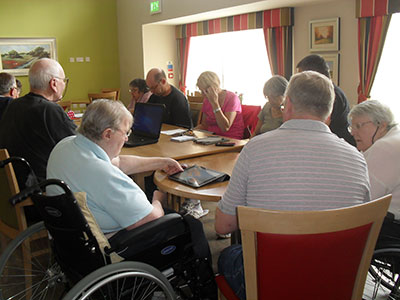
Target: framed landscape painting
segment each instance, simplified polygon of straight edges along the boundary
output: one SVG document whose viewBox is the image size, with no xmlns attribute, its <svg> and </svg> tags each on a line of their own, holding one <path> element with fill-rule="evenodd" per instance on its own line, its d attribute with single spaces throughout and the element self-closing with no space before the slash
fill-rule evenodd
<svg viewBox="0 0 400 300">
<path fill-rule="evenodd" d="M 339 51 L 339 42 L 340 18 L 331 18 L 333 19 L 314 20 L 310 22 L 310 51 Z"/>
<path fill-rule="evenodd" d="M 7 72 L 12 74 L 15 76 L 24 76 L 28 75 L 29 68 L 35 60 L 42 58 L 51 58 L 57 60 L 56 47 L 56 42 L 55 38 L 0 38 L 0 53 L 1 57 L 0 64 L 0 72 Z"/>
<path fill-rule="evenodd" d="M 335 85 L 339 86 L 339 54 L 319 54 L 320 56 L 324 58 L 329 67 L 329 70 L 330 76 L 332 80 Z"/>
</svg>

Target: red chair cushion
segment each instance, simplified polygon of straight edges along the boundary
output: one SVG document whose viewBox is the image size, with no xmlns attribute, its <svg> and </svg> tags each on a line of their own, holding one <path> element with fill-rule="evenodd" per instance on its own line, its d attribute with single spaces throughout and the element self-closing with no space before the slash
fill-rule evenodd
<svg viewBox="0 0 400 300">
<path fill-rule="evenodd" d="M 364 226 L 344 231 L 320 234 L 298 235 L 288 235 L 257 233 L 257 270 L 259 299 L 294 299 L 298 300 L 307 299 L 342 300 L 351 299 L 354 283 L 371 226 L 369 224 Z"/>
<path fill-rule="evenodd" d="M 219 289 L 226 299 L 231 300 L 239 300 L 239 299 L 229 285 L 225 279 L 226 278 L 222 275 L 217 275 L 215 278 L 215 280 L 217 284 Z"/>
<path fill-rule="evenodd" d="M 257 124 L 258 120 L 258 115 L 261 110 L 261 106 L 243 105 L 242 106 L 242 116 L 245 129 L 247 126 L 250 130 L 252 134 L 253 133 Z"/>
</svg>

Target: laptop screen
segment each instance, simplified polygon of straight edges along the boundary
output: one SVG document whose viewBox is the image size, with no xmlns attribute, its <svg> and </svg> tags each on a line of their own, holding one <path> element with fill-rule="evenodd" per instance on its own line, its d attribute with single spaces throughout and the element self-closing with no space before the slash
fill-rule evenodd
<svg viewBox="0 0 400 300">
<path fill-rule="evenodd" d="M 132 128 L 134 134 L 142 135 L 152 137 L 158 137 L 160 133 L 162 121 L 163 114 L 165 106 L 162 104 L 138 103 L 135 105 L 134 118 L 134 122 Z"/>
</svg>

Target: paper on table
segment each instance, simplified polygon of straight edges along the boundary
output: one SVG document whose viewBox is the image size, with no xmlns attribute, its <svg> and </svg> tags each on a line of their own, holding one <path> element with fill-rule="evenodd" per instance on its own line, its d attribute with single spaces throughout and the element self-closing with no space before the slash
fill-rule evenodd
<svg viewBox="0 0 400 300">
<path fill-rule="evenodd" d="M 161 131 L 162 134 L 168 135 L 172 135 L 182 133 L 187 131 L 187 129 L 171 129 L 173 130 L 169 130 Z"/>
</svg>

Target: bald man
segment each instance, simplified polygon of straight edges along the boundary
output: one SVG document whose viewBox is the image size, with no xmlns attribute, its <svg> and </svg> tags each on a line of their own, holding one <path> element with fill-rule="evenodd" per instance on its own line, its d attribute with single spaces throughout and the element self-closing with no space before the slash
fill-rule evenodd
<svg viewBox="0 0 400 300">
<path fill-rule="evenodd" d="M 9 104 L 0 122 L 0 148 L 6 148 L 9 152 L 11 156 L 19 156 L 25 158 L 31 165 L 36 175 L 41 179 L 45 179 L 47 162 L 51 151 L 59 141 L 68 136 L 75 135 L 76 126 L 68 117 L 61 107 L 56 102 L 62 99 L 65 90 L 68 82 L 63 69 L 57 61 L 50 59 L 44 58 L 36 61 L 31 67 L 29 71 L 30 93 Z M 17 178 L 21 188 L 25 186 L 26 176 L 27 174 L 25 169 L 15 165 Z"/>
<path fill-rule="evenodd" d="M 189 104 L 183 93 L 173 86 L 168 83 L 165 73 L 161 68 L 152 68 L 147 74 L 146 79 L 146 83 L 150 90 L 153 94 L 149 99 L 148 103 L 153 103 L 164 104 L 166 107 L 163 118 L 163 122 L 168 124 L 180 126 L 188 128 L 192 128 L 192 123 Z"/>
</svg>

